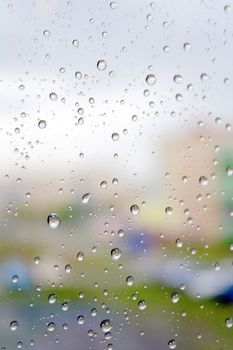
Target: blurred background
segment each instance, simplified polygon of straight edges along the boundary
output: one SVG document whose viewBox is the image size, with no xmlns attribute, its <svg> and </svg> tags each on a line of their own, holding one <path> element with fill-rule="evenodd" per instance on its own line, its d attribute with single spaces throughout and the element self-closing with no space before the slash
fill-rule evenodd
<svg viewBox="0 0 233 350">
<path fill-rule="evenodd" d="M 36 0 L 9 1 L 0 0 L 0 178 L 0 288 L 0 349 L 61 349 L 126 350 L 158 349 L 223 350 L 232 349 L 233 329 L 233 102 L 232 96 L 233 66 L 233 22 L 232 1 L 206 0 L 153 0 L 102 0 L 98 1 Z"/>
</svg>

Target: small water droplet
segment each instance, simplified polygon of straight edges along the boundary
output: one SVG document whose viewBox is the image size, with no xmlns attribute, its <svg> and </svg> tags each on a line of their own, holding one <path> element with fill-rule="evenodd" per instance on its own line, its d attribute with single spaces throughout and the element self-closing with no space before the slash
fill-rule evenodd
<svg viewBox="0 0 233 350">
<path fill-rule="evenodd" d="M 119 134 L 117 133 L 113 133 L 112 136 L 112 140 L 115 141 L 119 140 Z"/>
<path fill-rule="evenodd" d="M 139 206 L 135 204 L 131 206 L 130 209 L 131 212 L 133 216 L 135 216 L 139 214 L 140 210 Z"/>
<path fill-rule="evenodd" d="M 111 256 L 113 260 L 117 260 L 121 257 L 122 253 L 120 249 L 118 248 L 113 248 L 111 251 Z"/>
<path fill-rule="evenodd" d="M 183 47 L 185 52 L 190 52 L 192 49 L 192 47 L 190 43 L 186 42 L 187 43 L 184 43 Z"/>
<path fill-rule="evenodd" d="M 176 343 L 174 339 L 170 339 L 172 340 L 169 340 L 168 345 L 169 349 L 175 349 L 176 347 Z"/>
<path fill-rule="evenodd" d="M 233 176 L 233 167 L 228 167 L 227 166 L 226 171 L 227 176 Z"/>
<path fill-rule="evenodd" d="M 126 283 L 128 286 L 132 286 L 134 282 L 134 280 L 132 276 L 128 276 L 126 279 Z"/>
<path fill-rule="evenodd" d="M 154 74 L 148 74 L 146 78 L 146 83 L 151 86 L 153 86 L 156 82 L 156 78 Z"/>
<path fill-rule="evenodd" d="M 227 328 L 231 328 L 233 325 L 233 319 L 230 317 L 229 317 L 225 319 L 225 324 Z"/>
<path fill-rule="evenodd" d="M 45 30 L 44 29 L 43 34 L 46 38 L 50 37 L 50 35 L 51 35 L 49 30 Z"/>
<path fill-rule="evenodd" d="M 46 128 L 47 124 L 45 120 L 40 120 L 38 124 L 38 126 L 41 130 L 42 129 Z"/>
<path fill-rule="evenodd" d="M 58 97 L 56 93 L 55 92 L 51 92 L 49 95 L 51 101 L 57 101 Z"/>
<path fill-rule="evenodd" d="M 72 42 L 72 44 L 74 47 L 78 47 L 79 45 L 79 41 L 76 39 L 75 38 Z"/>
<path fill-rule="evenodd" d="M 10 324 L 10 329 L 13 331 L 17 330 L 18 326 L 18 321 L 12 321 Z"/>
<path fill-rule="evenodd" d="M 173 81 L 177 84 L 181 84 L 182 82 L 182 76 L 178 74 L 177 74 L 173 77 Z"/>
<path fill-rule="evenodd" d="M 47 326 L 48 331 L 50 332 L 54 331 L 56 326 L 54 322 L 50 322 Z"/>
<path fill-rule="evenodd" d="M 165 209 L 165 213 L 168 215 L 172 215 L 173 213 L 173 208 L 171 207 L 166 207 Z"/>
<path fill-rule="evenodd" d="M 107 66 L 107 62 L 103 59 L 102 59 L 97 62 L 97 66 L 98 70 L 103 71 L 105 70 Z"/>
<path fill-rule="evenodd" d="M 80 325 L 84 324 L 85 320 L 84 316 L 83 315 L 79 315 L 77 318 L 78 324 Z"/>
<path fill-rule="evenodd" d="M 179 294 L 175 292 L 176 293 L 172 293 L 171 298 L 172 303 L 177 303 L 180 299 L 180 298 Z"/>
<path fill-rule="evenodd" d="M 91 194 L 89 193 L 85 193 L 87 194 L 84 194 L 82 198 L 82 202 L 83 204 L 87 204 L 89 201 L 91 197 Z"/>
<path fill-rule="evenodd" d="M 47 221 L 47 222 L 50 228 L 55 229 L 60 225 L 61 221 L 59 215 L 55 213 L 52 213 L 48 216 Z"/>
<path fill-rule="evenodd" d="M 202 186 L 206 186 L 208 183 L 208 178 L 206 176 L 202 176 L 199 178 L 199 182 Z"/>
<path fill-rule="evenodd" d="M 56 294 L 51 294 L 48 296 L 48 300 L 49 304 L 54 304 L 56 302 L 57 298 Z"/>
</svg>

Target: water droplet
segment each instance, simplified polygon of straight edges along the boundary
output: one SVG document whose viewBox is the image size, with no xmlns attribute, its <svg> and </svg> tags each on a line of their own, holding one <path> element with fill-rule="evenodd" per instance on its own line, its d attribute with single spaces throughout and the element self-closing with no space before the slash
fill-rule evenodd
<svg viewBox="0 0 233 350">
<path fill-rule="evenodd" d="M 121 230 L 118 230 L 118 235 L 119 237 L 123 237 L 125 235 L 125 231 L 123 229 L 119 229 Z"/>
<path fill-rule="evenodd" d="M 94 308 L 91 310 L 91 314 L 94 318 L 97 314 L 97 312 L 96 308 Z"/>
<path fill-rule="evenodd" d="M 175 97 L 177 102 L 182 102 L 183 100 L 183 95 L 181 93 L 177 93 Z"/>
<path fill-rule="evenodd" d="M 183 246 L 183 241 L 182 243 L 181 239 L 177 238 L 179 239 L 176 239 L 176 245 L 179 249 L 180 248 Z"/>
<path fill-rule="evenodd" d="M 100 187 L 105 189 L 106 187 L 107 189 L 107 181 L 103 181 L 100 183 Z"/>
<path fill-rule="evenodd" d="M 199 178 L 199 182 L 202 186 L 206 186 L 208 183 L 208 178 L 206 176 L 202 176 Z"/>
<path fill-rule="evenodd" d="M 128 276 L 126 279 L 126 283 L 128 286 L 132 286 L 134 282 L 134 280 L 132 276 Z"/>
<path fill-rule="evenodd" d="M 81 251 L 80 250 L 77 254 L 77 257 L 78 261 L 83 261 L 84 259 L 84 253 Z"/>
<path fill-rule="evenodd" d="M 91 194 L 89 193 L 85 193 L 87 194 L 84 194 L 82 198 L 82 202 L 83 204 L 87 204 L 89 201 L 91 197 Z"/>
<path fill-rule="evenodd" d="M 12 321 L 10 324 L 10 329 L 13 331 L 17 330 L 18 326 L 18 321 Z"/>
<path fill-rule="evenodd" d="M 75 74 L 75 78 L 79 80 L 82 78 L 82 73 L 80 71 L 76 71 Z"/>
<path fill-rule="evenodd" d="M 119 140 L 119 134 L 117 133 L 113 133 L 112 136 L 112 140 L 115 141 Z"/>
<path fill-rule="evenodd" d="M 68 263 L 65 267 L 65 271 L 66 273 L 70 273 L 72 269 L 71 265 L 69 264 Z"/>
<path fill-rule="evenodd" d="M 35 257 L 34 260 L 34 262 L 37 266 L 40 262 L 40 257 Z"/>
<path fill-rule="evenodd" d="M 63 302 L 65 303 L 62 303 L 61 307 L 62 311 L 67 311 L 69 307 L 69 306 L 68 302 Z"/>
<path fill-rule="evenodd" d="M 50 322 L 47 326 L 48 331 L 50 332 L 54 331 L 56 326 L 54 322 Z"/>
<path fill-rule="evenodd" d="M 151 86 L 153 86 L 156 82 L 156 78 L 154 74 L 148 74 L 146 78 L 146 83 Z"/>
<path fill-rule="evenodd" d="M 230 12 L 231 14 L 231 6 L 229 5 L 225 5 L 224 8 L 225 13 L 229 14 Z"/>
<path fill-rule="evenodd" d="M 187 42 L 185 43 L 184 43 L 183 47 L 185 52 L 190 52 L 192 49 L 191 44 Z"/>
<path fill-rule="evenodd" d="M 170 339 L 172 340 L 169 340 L 168 345 L 169 349 L 175 349 L 176 347 L 176 343 L 174 339 Z"/>
<path fill-rule="evenodd" d="M 50 100 L 53 101 L 57 101 L 58 97 L 56 93 L 54 92 L 53 92 L 49 94 Z"/>
<path fill-rule="evenodd" d="M 130 209 L 131 212 L 133 216 L 135 216 L 139 214 L 140 210 L 139 206 L 135 204 L 131 206 Z"/>
<path fill-rule="evenodd" d="M 19 279 L 19 276 L 18 275 L 14 275 L 12 278 L 12 283 L 17 283 Z"/>
<path fill-rule="evenodd" d="M 122 253 L 120 249 L 118 248 L 113 248 L 111 251 L 111 256 L 113 260 L 118 260 L 121 256 Z"/>
<path fill-rule="evenodd" d="M 77 317 L 78 324 L 80 325 L 84 324 L 85 320 L 84 316 L 82 315 L 81 315 Z"/>
<path fill-rule="evenodd" d="M 60 225 L 61 221 L 59 215 L 55 213 L 52 213 L 48 216 L 47 221 L 47 222 L 50 228 L 55 229 Z"/>
<path fill-rule="evenodd" d="M 171 296 L 171 299 L 172 303 L 177 303 L 180 299 L 180 298 L 179 294 L 175 292 L 175 294 L 174 292 Z"/>
<path fill-rule="evenodd" d="M 112 322 L 108 319 L 103 320 L 100 324 L 100 327 L 103 332 L 106 333 L 104 332 L 109 332 L 112 328 Z"/>
<path fill-rule="evenodd" d="M 228 167 L 227 166 L 226 171 L 227 176 L 233 176 L 233 167 Z"/>
<path fill-rule="evenodd" d="M 203 82 L 207 81 L 208 79 L 208 75 L 206 73 L 202 73 L 200 77 Z"/>
<path fill-rule="evenodd" d="M 57 298 L 58 297 L 54 294 L 50 294 L 48 297 L 48 300 L 49 304 L 54 304 L 56 302 Z"/>
<path fill-rule="evenodd" d="M 46 38 L 50 37 L 50 35 L 51 35 L 49 30 L 45 30 L 44 29 L 43 34 Z"/>
<path fill-rule="evenodd" d="M 139 310 L 143 311 L 144 310 L 146 309 L 147 305 L 145 301 L 146 300 L 141 300 L 138 302 L 138 306 Z"/>
<path fill-rule="evenodd" d="M 166 207 L 165 209 L 165 213 L 168 215 L 172 215 L 173 213 L 173 208 L 171 207 Z"/>
<path fill-rule="evenodd" d="M 103 59 L 102 59 L 97 62 L 97 66 L 98 70 L 103 71 L 105 70 L 107 66 L 107 62 Z"/>
<path fill-rule="evenodd" d="M 177 84 L 181 84 L 182 82 L 182 76 L 178 74 L 177 74 L 173 77 L 173 81 Z"/>
<path fill-rule="evenodd" d="M 47 124 L 45 120 L 40 120 L 38 124 L 38 126 L 41 130 L 42 129 L 46 128 Z"/>
<path fill-rule="evenodd" d="M 226 317 L 225 324 L 227 328 L 231 328 L 233 325 L 233 319 L 230 317 L 228 317 L 227 319 Z"/>
<path fill-rule="evenodd" d="M 74 47 L 78 47 L 79 45 L 79 41 L 76 39 L 75 38 L 72 42 L 72 44 Z"/>
</svg>

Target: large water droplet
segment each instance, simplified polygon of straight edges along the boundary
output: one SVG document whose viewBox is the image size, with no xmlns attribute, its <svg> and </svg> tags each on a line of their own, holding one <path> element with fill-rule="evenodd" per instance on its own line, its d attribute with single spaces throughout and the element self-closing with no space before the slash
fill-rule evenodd
<svg viewBox="0 0 233 350">
<path fill-rule="evenodd" d="M 112 328 L 112 322 L 108 319 L 103 320 L 100 324 L 100 327 L 103 332 L 106 333 L 104 332 L 109 332 Z"/>
<path fill-rule="evenodd" d="M 139 310 L 143 311 L 144 310 L 146 309 L 147 305 L 145 301 L 146 300 L 141 300 L 138 302 L 138 306 Z"/>
</svg>

